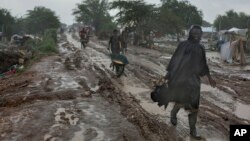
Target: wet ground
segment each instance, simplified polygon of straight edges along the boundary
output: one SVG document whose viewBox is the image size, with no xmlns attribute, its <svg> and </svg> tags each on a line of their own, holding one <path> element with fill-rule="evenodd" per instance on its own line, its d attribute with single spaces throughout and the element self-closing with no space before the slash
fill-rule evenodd
<svg viewBox="0 0 250 141">
<path fill-rule="evenodd" d="M 166 110 L 163 107 L 159 108 L 150 98 L 150 93 L 153 88 L 153 81 L 166 74 L 165 69 L 172 55 L 165 52 L 137 47 L 129 46 L 127 54 L 130 64 L 126 66 L 124 76 L 117 78 L 114 73 L 110 68 L 110 59 L 106 41 L 99 41 L 95 39 L 89 42 L 86 49 L 81 49 L 78 37 L 67 34 L 60 37 L 58 46 L 60 51 L 59 55 L 50 56 L 42 59 L 22 74 L 0 81 L 0 140 L 40 140 L 51 141 L 56 140 L 87 141 L 94 140 L 98 141 L 103 140 L 120 141 L 150 140 L 154 141 L 161 140 L 194 140 L 189 137 L 189 130 L 187 117 L 188 113 L 184 110 L 180 110 L 177 117 L 179 122 L 175 128 L 169 122 L 170 112 L 173 104 L 170 104 Z M 250 80 L 249 65 L 244 68 L 221 63 L 217 52 L 207 52 L 207 56 L 210 69 L 213 76 L 217 82 L 217 87 L 213 88 L 209 86 L 206 78 L 203 78 L 203 82 L 201 92 L 201 102 L 198 121 L 197 125 L 199 133 L 203 136 L 204 140 L 211 141 L 227 141 L 229 136 L 229 124 L 250 124 L 250 113 L 248 109 L 250 108 Z"/>
</svg>

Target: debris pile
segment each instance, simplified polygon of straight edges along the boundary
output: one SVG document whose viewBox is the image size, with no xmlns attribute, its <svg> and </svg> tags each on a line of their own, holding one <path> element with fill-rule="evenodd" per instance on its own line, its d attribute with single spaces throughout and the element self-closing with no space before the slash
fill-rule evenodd
<svg viewBox="0 0 250 141">
<path fill-rule="evenodd" d="M 19 67 L 23 67 L 27 61 L 28 60 L 32 58 L 33 53 L 31 49 L 31 47 L 27 46 L 11 45 L 7 45 L 3 44 L 5 45 L 1 45 L 0 50 L 0 63 L 1 61 L 0 68 L 0 78 L 5 76 L 6 75 L 10 75 L 14 73 L 18 70 Z"/>
</svg>

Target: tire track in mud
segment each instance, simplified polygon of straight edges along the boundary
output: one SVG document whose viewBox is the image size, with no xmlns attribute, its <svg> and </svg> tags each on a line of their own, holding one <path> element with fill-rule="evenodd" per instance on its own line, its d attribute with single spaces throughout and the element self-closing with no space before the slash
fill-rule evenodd
<svg viewBox="0 0 250 141">
<path fill-rule="evenodd" d="M 210 56 L 210 59 L 208 59 L 208 62 L 212 69 L 213 76 L 219 85 L 217 87 L 221 90 L 226 92 L 230 94 L 237 100 L 237 99 L 245 103 L 250 104 L 250 95 L 247 94 L 250 93 L 250 87 L 248 87 L 250 84 L 250 74 L 249 72 L 250 68 L 248 63 L 246 66 L 240 66 L 240 64 L 236 65 L 231 65 L 223 63 L 220 59 L 219 53 L 215 52 L 208 52 L 208 56 Z M 206 81 L 202 81 L 207 84 L 208 82 Z"/>
<path fill-rule="evenodd" d="M 102 76 L 99 82 L 99 87 L 98 92 L 108 101 L 112 103 L 115 102 L 115 103 L 119 103 L 121 110 L 122 115 L 126 117 L 129 121 L 138 126 L 141 133 L 146 139 L 146 140 L 159 141 L 171 141 L 180 140 L 182 139 L 177 136 L 175 131 L 169 127 L 164 123 L 157 120 L 157 117 L 154 116 L 150 114 L 141 107 L 138 100 L 134 98 L 135 97 L 130 94 L 128 94 L 124 92 L 116 85 L 117 81 L 114 79 L 110 79 L 110 78 L 105 71 L 96 66 L 96 70 L 102 74 Z"/>
<path fill-rule="evenodd" d="M 229 125 L 235 123 L 249 123 L 249 119 L 246 120 L 238 117 L 232 111 L 228 110 L 220 109 L 220 105 L 216 105 L 211 101 L 206 100 L 207 98 L 206 94 L 206 90 L 201 93 L 202 97 L 201 102 L 200 113 L 199 117 L 200 123 L 198 121 L 198 128 L 202 129 L 201 134 L 205 133 L 207 140 L 228 140 Z M 114 79 L 113 76 L 114 74 L 108 69 L 108 65 L 104 65 L 100 62 L 98 62 L 96 67 L 99 68 L 106 73 L 111 80 L 115 82 L 112 83 L 122 91 L 126 93 L 131 93 L 130 91 L 126 91 L 126 87 L 131 88 L 135 91 L 139 89 L 135 89 L 128 83 L 137 83 L 136 87 L 147 87 L 148 91 L 146 93 L 150 92 L 151 87 L 151 80 L 154 79 L 159 78 L 160 74 L 158 74 L 153 71 L 146 66 L 144 66 L 139 63 L 133 63 L 128 65 L 125 71 L 128 77 L 123 77 L 119 79 Z M 184 122 L 180 124 L 185 128 L 178 129 L 178 134 L 187 140 L 188 130 L 187 120 L 181 118 L 180 122 Z M 101 56 L 107 58 L 108 54 L 105 48 L 92 42 L 90 50 L 95 50 L 95 52 L 103 53 Z M 145 95 L 145 92 L 140 94 L 139 90 L 137 94 L 132 94 L 143 107 L 146 111 L 153 113 L 149 110 L 143 105 L 142 99 L 150 101 L 150 99 L 144 96 L 137 96 L 140 95 Z M 166 119 L 166 115 L 164 115 L 164 111 L 162 109 L 161 119 Z M 129 82 L 125 83 L 128 79 L 132 79 L 134 80 Z M 147 58 L 145 56 L 149 54 L 144 54 L 140 56 Z M 138 55 L 139 53 L 137 52 L 132 54 Z M 209 123 L 210 124 L 207 128 L 206 125 Z M 167 61 L 160 61 L 161 62 L 169 62 Z M 211 130 L 214 132 L 207 132 Z M 224 116 L 228 114 L 230 116 Z M 188 118 L 185 115 L 184 118 Z M 151 59 L 147 61 L 152 61 Z M 211 137 L 211 135 L 216 137 Z M 210 108 L 213 107 L 213 110 Z M 183 115 L 183 113 L 180 114 Z"/>
<path fill-rule="evenodd" d="M 123 91 L 120 87 L 116 87 L 118 83 L 122 85 L 123 82 L 115 78 L 114 73 L 107 69 L 109 64 L 104 65 L 103 62 L 95 62 L 96 57 L 94 57 L 92 53 L 99 55 L 100 55 L 100 52 L 97 54 L 95 49 L 91 49 L 87 47 L 83 52 L 83 57 L 88 58 L 94 66 L 95 70 L 100 73 L 96 73 L 100 75 L 99 90 L 98 90 L 101 95 L 110 102 L 113 103 L 118 103 L 120 106 L 122 115 L 124 116 L 131 122 L 135 125 L 138 126 L 138 129 L 141 133 L 146 139 L 147 140 L 161 141 L 170 140 L 168 141 L 182 140 L 176 134 L 174 130 L 170 128 L 165 124 L 164 123 L 157 120 L 157 117 L 153 116 L 144 110 L 140 105 L 137 99 L 136 99 L 130 94 L 123 92 Z M 101 53 L 103 58 L 107 58 L 107 55 Z M 110 59 L 108 59 L 108 63 L 110 63 Z M 127 74 L 130 75 L 130 73 Z"/>
<path fill-rule="evenodd" d="M 76 98 L 81 96 L 79 92 L 78 91 L 69 90 L 67 91 L 46 92 L 35 92 L 31 94 L 33 95 L 22 95 L 18 96 L 14 95 L 4 96 L 1 100 L 0 107 L 6 107 L 4 108 L 11 107 L 15 107 L 19 106 L 23 104 L 32 103 L 35 101 L 40 100 L 44 100 L 48 101 L 55 100 L 67 100 L 76 99 Z"/>
<path fill-rule="evenodd" d="M 132 141 L 136 140 L 141 141 L 146 140 L 138 131 L 136 127 L 120 114 L 120 110 L 116 104 L 111 104 L 107 102 L 95 92 L 98 89 L 96 80 L 103 74 L 98 74 L 93 64 L 89 63 L 82 64 L 82 68 L 74 68 L 74 61 L 68 63 L 73 66 L 71 70 L 66 70 L 62 62 L 65 60 L 67 55 L 72 55 L 76 50 L 75 48 L 63 55 L 47 57 L 34 65 L 32 67 L 29 71 L 36 71 L 33 73 L 35 77 L 31 79 L 29 85 L 20 89 L 18 84 L 16 88 L 13 87 L 5 88 L 5 93 L 1 93 L 1 99 L 4 95 L 3 104 L 4 107 L 0 107 L 0 114 L 1 118 L 0 123 L 0 140 L 6 141 L 9 140 L 42 140 L 46 141 L 55 140 L 67 140 L 71 141 L 86 140 L 109 140 L 114 141 L 125 140 Z"/>
<path fill-rule="evenodd" d="M 200 110 L 207 111 L 205 112 L 201 112 L 199 113 L 200 121 L 205 124 L 206 123 L 212 123 L 215 128 L 220 129 L 226 139 L 229 135 L 229 125 L 234 124 L 250 124 L 250 121 L 245 119 L 241 119 L 233 114 L 234 113 L 230 113 L 222 108 L 212 104 L 204 98 L 202 96 L 201 101 Z M 208 104 L 209 106 L 209 107 L 207 106 Z M 214 110 L 215 109 L 217 110 Z"/>
<path fill-rule="evenodd" d="M 165 122 L 167 118 L 168 122 L 169 120 L 169 116 L 165 116 L 169 113 L 170 113 L 169 109 L 166 113 L 166 111 L 159 108 L 156 104 L 152 102 L 147 102 L 152 100 L 150 98 L 149 100 L 149 95 L 152 88 L 150 87 L 151 85 L 152 80 L 159 78 L 160 74 L 156 74 L 148 68 L 143 65 L 139 64 L 136 61 L 135 65 L 134 65 L 127 70 L 125 71 L 129 71 L 130 76 L 121 78 L 117 80 L 118 79 L 114 79 L 112 80 L 116 83 L 114 85 L 122 90 L 128 93 L 132 93 L 134 97 L 139 100 L 143 100 L 142 101 L 138 101 L 143 107 L 146 111 L 152 114 L 160 116 L 157 119 L 161 118 L 161 120 L 159 121 Z M 187 118 L 187 114 L 184 112 L 186 111 L 182 111 L 178 114 L 181 115 L 181 120 L 179 120 L 179 124 L 182 126 L 178 126 L 177 130 L 178 132 L 178 136 L 184 140 L 189 140 L 189 132 L 187 122 L 188 124 Z M 134 88 L 131 84 L 139 84 L 135 87 L 143 87 L 147 86 L 147 91 L 143 93 L 142 92 L 143 96 L 138 95 L 140 91 L 138 91 L 138 88 Z M 104 51 L 99 48 L 95 49 L 101 52 L 103 52 Z M 171 127 L 171 123 L 167 123 L 169 124 L 167 125 Z M 127 90 L 132 89 L 128 91 L 125 90 L 127 86 Z M 133 66 L 138 66 L 134 69 Z M 149 76 L 153 76 L 154 77 L 149 77 Z M 131 82 L 130 78 L 131 79 L 133 80 Z M 146 81 L 141 81 L 144 80 Z M 145 100 L 146 97 L 146 102 Z"/>
<path fill-rule="evenodd" d="M 221 75 L 215 74 L 214 77 L 215 79 L 218 83 L 218 88 L 221 90 L 231 94 L 235 99 L 238 99 L 246 103 L 250 104 L 250 95 L 248 95 L 250 92 L 250 86 L 249 88 L 250 83 L 250 79 L 244 78 L 237 76 L 231 76 L 220 74 Z M 228 89 L 228 87 L 231 88 L 232 89 Z M 225 87 L 226 85 L 227 87 Z"/>
<path fill-rule="evenodd" d="M 129 71 L 128 75 L 130 75 L 131 76 L 120 78 L 122 79 L 113 79 L 113 77 L 111 75 L 113 74 L 112 71 L 110 76 L 110 70 L 109 72 L 108 67 L 103 67 L 105 66 L 101 64 L 97 64 L 96 68 L 101 68 L 109 77 L 113 82 L 114 85 L 121 90 L 126 92 L 127 93 L 132 93 L 135 98 L 136 96 L 137 100 L 143 100 L 144 102 L 145 103 L 141 103 L 138 101 L 148 113 L 150 110 L 152 113 L 152 110 L 154 114 L 158 114 L 165 116 L 163 117 L 167 116 L 162 114 L 167 113 L 163 110 L 159 109 L 159 108 L 155 103 L 151 102 L 149 103 L 144 101 L 145 97 L 146 96 L 139 96 L 138 93 L 134 93 L 133 91 L 138 92 L 138 87 L 144 87 L 146 86 L 147 90 L 147 91 L 142 94 L 144 95 L 146 94 L 147 101 L 151 99 L 148 99 L 150 93 L 150 89 L 152 89 L 146 85 L 152 85 L 150 84 L 152 83 L 142 83 L 142 82 L 136 75 L 136 72 L 135 73 L 133 71 L 127 70 L 125 72 Z M 176 137 L 181 138 L 177 140 L 182 140 L 187 136 L 189 135 L 188 130 L 186 130 L 186 126 L 185 124 L 185 128 L 178 128 L 178 135 L 173 136 L 171 137 L 172 139 Z M 94 48 L 88 49 L 90 48 L 86 48 L 85 50 L 96 50 L 93 52 L 99 52 L 98 55 L 101 52 L 103 53 L 102 55 L 102 57 L 106 57 L 106 59 L 108 55 L 102 51 L 98 51 L 100 50 L 104 50 L 99 47 L 96 48 L 94 47 L 93 46 L 99 46 L 91 42 L 92 46 Z M 123 89 L 127 86 L 129 90 L 130 89 L 133 88 L 131 92 L 131 90 L 128 91 Z M 92 55 L 88 55 L 88 51 L 84 52 L 86 53 L 86 56 L 90 56 L 90 59 Z M 152 73 L 155 77 L 155 74 L 149 68 L 148 70 L 151 71 L 151 75 Z M 139 84 L 131 87 L 130 83 L 135 84 Z M 171 131 L 175 132 L 175 129 L 173 129 L 175 127 L 169 126 L 172 127 Z M 148 69 L 143 66 L 140 65 L 141 69 L 142 68 Z M 148 79 L 148 81 L 146 82 L 151 82 L 152 79 Z M 165 120 L 160 120 L 163 122 L 165 122 Z M 140 73 L 140 69 L 138 72 L 137 73 Z M 133 78 L 132 81 L 129 79 Z M 150 108 L 153 106 L 155 108 Z M 155 113 L 155 109 L 157 112 Z M 92 54 L 90 51 L 89 53 Z M 167 125 L 168 127 L 169 125 L 169 124 Z"/>
</svg>

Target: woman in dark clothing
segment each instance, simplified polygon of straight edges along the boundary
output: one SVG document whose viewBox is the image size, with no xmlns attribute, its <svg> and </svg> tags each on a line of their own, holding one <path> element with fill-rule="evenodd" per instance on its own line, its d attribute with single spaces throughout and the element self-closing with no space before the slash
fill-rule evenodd
<svg viewBox="0 0 250 141">
<path fill-rule="evenodd" d="M 168 102 L 175 102 L 175 105 L 171 112 L 171 123 L 176 126 L 177 122 L 177 114 L 181 107 L 190 110 L 190 114 L 188 116 L 189 119 L 190 133 L 191 136 L 197 139 L 201 139 L 201 137 L 197 135 L 195 125 L 197 120 L 197 116 L 199 107 L 200 93 L 200 89 L 201 85 L 200 78 L 201 77 L 206 75 L 208 78 L 211 86 L 215 87 L 216 83 L 210 76 L 209 69 L 206 61 L 206 57 L 204 47 L 200 43 L 201 38 L 202 34 L 201 26 L 193 26 L 190 30 L 188 40 L 181 42 L 178 46 L 170 61 L 170 62 L 167 68 L 168 74 L 167 72 L 166 78 L 168 81 L 168 87 L 155 88 L 157 89 L 153 92 L 160 94 L 157 97 L 159 105 L 163 105 L 167 106 Z"/>
<path fill-rule="evenodd" d="M 201 38 L 202 34 L 201 26 L 193 26 L 190 30 L 188 40 L 180 43 L 171 60 L 167 68 L 168 74 L 165 76 L 168 80 L 168 84 L 170 92 L 177 96 L 176 103 L 174 107 L 171 112 L 171 123 L 176 126 L 177 122 L 177 118 L 176 116 L 182 104 L 186 109 L 191 109 L 191 113 L 188 116 L 189 120 L 190 132 L 191 136 L 197 139 L 200 139 L 196 132 L 196 128 L 195 125 L 197 121 L 197 117 L 199 105 L 200 95 L 200 85 L 201 87 L 200 77 L 207 76 L 210 83 L 213 88 L 216 84 L 215 81 L 211 78 L 206 60 L 206 57 L 204 47 L 200 43 Z"/>
</svg>

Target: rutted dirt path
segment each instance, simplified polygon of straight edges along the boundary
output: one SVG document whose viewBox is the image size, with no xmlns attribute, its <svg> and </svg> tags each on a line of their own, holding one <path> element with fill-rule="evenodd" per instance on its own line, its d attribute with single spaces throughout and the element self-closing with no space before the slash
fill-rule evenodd
<svg viewBox="0 0 250 141">
<path fill-rule="evenodd" d="M 109 67 L 110 63 L 109 53 L 107 49 L 107 43 L 94 40 L 89 43 L 86 49 L 81 49 L 77 37 L 68 34 L 59 38 L 59 45 L 60 54 L 44 58 L 39 62 L 35 64 L 26 72 L 19 76 L 16 76 L 9 79 L 0 81 L 0 114 L 1 118 L 0 123 L 0 140 L 68 140 L 74 141 L 83 140 L 106 140 L 119 141 L 150 140 L 154 141 L 161 140 L 193 140 L 189 138 L 189 130 L 186 111 L 181 110 L 178 115 L 178 124 L 176 128 L 170 124 L 169 120 L 172 104 L 165 110 L 163 107 L 159 108 L 150 98 L 150 93 L 153 89 L 152 85 L 152 81 L 165 74 L 165 68 L 171 58 L 170 54 L 164 53 L 156 50 L 134 47 L 130 47 L 127 54 L 130 63 L 125 70 L 125 75 L 117 79 L 114 73 Z M 243 76 L 250 76 L 246 70 L 244 74 L 239 70 L 231 70 L 224 66 L 219 66 L 212 58 L 209 62 L 212 73 L 218 84 L 218 88 L 211 88 L 205 79 L 203 80 L 201 97 L 201 101 L 198 124 L 197 123 L 198 131 L 207 141 L 227 141 L 229 136 L 229 124 L 250 124 L 250 115 L 245 110 L 250 108 L 249 103 L 249 96 L 245 94 L 249 92 L 248 84 L 249 80 Z"/>
<path fill-rule="evenodd" d="M 244 85 L 237 85 L 245 89 L 238 88 L 239 90 L 238 94 L 246 96 L 246 100 L 242 96 L 233 94 L 237 88 L 234 83 L 234 78 L 236 77 L 243 81 L 238 81 L 238 83 L 245 83 L 244 75 L 240 71 L 234 73 L 234 77 L 229 77 L 229 82 L 232 85 L 227 85 L 224 80 L 220 80 L 219 77 L 227 80 L 226 76 L 218 72 L 218 70 L 230 73 L 230 68 L 228 71 L 219 67 L 215 67 L 213 61 L 208 57 L 212 74 L 215 78 L 218 84 L 218 88 L 213 88 L 208 85 L 206 78 L 203 79 L 204 83 L 202 85 L 202 96 L 200 109 L 199 120 L 197 127 L 200 129 L 200 133 L 204 136 L 205 140 L 228 140 L 229 128 L 229 124 L 249 124 L 250 120 L 249 113 L 245 110 L 250 107 L 248 101 L 249 99 L 247 93 L 250 89 Z M 160 121 L 164 122 L 171 127 L 169 120 L 169 115 L 172 105 L 170 105 L 165 111 L 163 108 L 159 108 L 154 102 L 153 104 L 149 96 L 152 89 L 151 80 L 156 79 L 165 74 L 165 68 L 171 57 L 172 56 L 158 51 L 135 47 L 130 47 L 127 55 L 129 59 L 130 63 L 125 70 L 126 76 L 119 79 L 114 79 L 111 75 L 111 79 L 117 87 L 121 89 L 125 93 L 133 95 L 140 103 L 141 106 L 148 112 L 157 116 Z M 177 132 L 180 137 L 185 140 L 190 140 L 188 135 L 189 131 L 187 117 L 187 113 L 183 110 L 181 110 L 178 117 L 180 119 L 177 128 Z M 95 42 L 91 42 L 86 50 L 92 52 L 98 52 L 102 59 L 107 59 L 109 53 L 106 48 L 108 43 L 104 42 L 99 43 Z M 98 64 L 104 68 L 108 74 L 112 74 L 109 68 L 109 64 L 105 63 L 103 64 Z M 75 39 L 69 39 L 73 43 L 77 43 Z"/>
<path fill-rule="evenodd" d="M 0 140 L 6 141 L 13 140 L 33 140 L 31 141 L 40 140 L 50 141 L 57 140 L 65 140 L 69 141 L 90 140 L 111 140 L 115 141 L 120 140 L 145 140 L 138 130 L 137 127 L 130 123 L 125 117 L 121 115 L 119 105 L 107 101 L 97 92 L 100 74 L 95 71 L 95 67 L 86 60 L 81 60 L 86 63 L 82 63 L 81 68 L 76 68 L 73 60 L 70 60 L 69 64 L 64 63 L 68 55 L 74 55 L 77 49 L 71 46 L 72 50 L 64 48 L 66 38 L 59 43 L 59 47 L 65 50 L 67 53 L 62 53 L 58 56 L 56 55 L 43 58 L 39 62 L 35 64 L 25 73 L 20 76 L 13 77 L 9 80 L 1 80 L 1 101 L 0 114 L 1 118 L 0 123 Z M 66 65 L 70 65 L 73 69 L 67 68 Z M 13 82 L 13 84 L 9 86 L 8 82 Z"/>
</svg>

